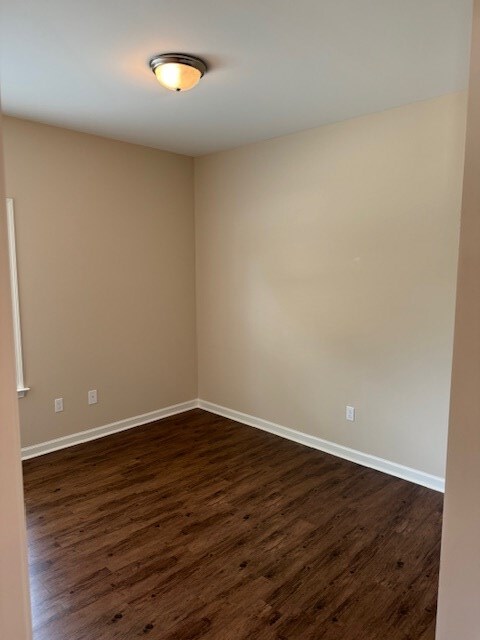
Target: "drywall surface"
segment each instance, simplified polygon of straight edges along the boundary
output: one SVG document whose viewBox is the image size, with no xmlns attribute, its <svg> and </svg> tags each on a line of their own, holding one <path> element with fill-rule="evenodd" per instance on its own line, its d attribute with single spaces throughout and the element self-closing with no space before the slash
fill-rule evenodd
<svg viewBox="0 0 480 640">
<path fill-rule="evenodd" d="M 16 223 L 20 304 L 23 339 L 25 382 L 32 390 L 19 402 L 23 445 L 30 445 L 160 409 L 196 397 L 193 184 L 193 162 L 191 158 L 12 118 L 5 118 L 4 139 L 7 196 L 14 199 Z M 98 390 L 98 403 L 89 407 L 86 399 L 90 389 Z M 54 398 L 64 398 L 64 412 L 54 413 Z"/>
<path fill-rule="evenodd" d="M 4 195 L 3 160 L 1 149 L 1 138 L 2 122 L 0 118 L 0 368 L 0 551 L 1 555 L 0 570 L 0 638 L 20 640 L 30 640 L 31 632 L 24 508 L 20 456 L 20 443 L 18 409 L 15 384 L 15 370 L 10 283 L 9 271 L 6 215 Z"/>
<path fill-rule="evenodd" d="M 479 398 L 480 382 L 480 131 L 480 2 L 476 0 L 474 12 L 471 69 L 466 146 L 464 187 L 461 226 L 454 347 L 448 455 L 437 630 L 437 640 L 475 640 L 479 639 L 480 559 L 478 548 L 480 537 L 480 408 Z"/>
<path fill-rule="evenodd" d="M 439 476 L 444 476 L 452 350 L 456 272 L 464 148 L 466 95 L 452 94 L 440 98 L 195 159 L 195 190 L 199 398 Z M 345 421 L 345 405 L 356 407 L 355 423 Z"/>
</svg>

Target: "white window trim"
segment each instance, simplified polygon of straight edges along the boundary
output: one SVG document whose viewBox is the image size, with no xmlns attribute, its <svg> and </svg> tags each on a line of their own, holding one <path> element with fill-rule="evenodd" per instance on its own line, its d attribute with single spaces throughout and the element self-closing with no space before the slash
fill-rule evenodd
<svg viewBox="0 0 480 640">
<path fill-rule="evenodd" d="M 19 297 L 15 235 L 14 206 L 13 199 L 7 197 L 6 201 L 7 209 L 7 227 L 9 251 L 10 275 L 12 303 L 13 323 L 15 353 L 17 392 L 19 398 L 24 397 L 29 390 L 25 385 L 24 378 L 21 331 Z"/>
</svg>

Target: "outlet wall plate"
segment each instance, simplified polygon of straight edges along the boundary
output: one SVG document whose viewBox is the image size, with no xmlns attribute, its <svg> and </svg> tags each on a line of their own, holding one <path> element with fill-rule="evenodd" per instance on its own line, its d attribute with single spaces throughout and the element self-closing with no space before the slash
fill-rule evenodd
<svg viewBox="0 0 480 640">
<path fill-rule="evenodd" d="M 346 420 L 351 421 L 355 421 L 355 408 L 352 406 L 347 405 L 346 408 Z"/>
</svg>

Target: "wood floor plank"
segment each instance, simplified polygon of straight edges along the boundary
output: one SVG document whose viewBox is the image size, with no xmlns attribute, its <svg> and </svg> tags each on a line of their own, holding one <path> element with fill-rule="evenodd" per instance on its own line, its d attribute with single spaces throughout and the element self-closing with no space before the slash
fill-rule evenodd
<svg viewBox="0 0 480 640">
<path fill-rule="evenodd" d="M 24 473 L 35 640 L 124 640 L 147 636 L 152 640 L 358 640 L 433 640 L 434 636 L 442 510 L 442 495 L 197 409 L 158 422 L 24 462 Z"/>
</svg>

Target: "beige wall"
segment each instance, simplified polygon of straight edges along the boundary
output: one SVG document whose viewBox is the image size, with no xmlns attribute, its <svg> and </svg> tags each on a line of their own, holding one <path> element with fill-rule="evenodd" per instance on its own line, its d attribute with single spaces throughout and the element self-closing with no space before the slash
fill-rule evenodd
<svg viewBox="0 0 480 640">
<path fill-rule="evenodd" d="M 29 445 L 148 412 L 196 397 L 194 270 L 193 170 L 192 158 L 6 117 L 4 131 L 7 196 L 15 199 L 20 296 L 26 385 L 32 387 L 26 398 L 19 400 L 23 445 Z M 87 390 L 98 389 L 99 404 L 87 405 Z M 53 410 L 55 397 L 64 397 L 65 411 L 56 415 Z"/>
<path fill-rule="evenodd" d="M 3 172 L 3 159 L 1 151 L 1 133 L 2 123 L 0 118 L 0 366 L 0 557 L 0 639 L 27 640 L 31 637 L 26 563 L 25 524 L 20 458 L 20 445 L 18 411 L 15 383 L 15 373 L 9 276 Z"/>
<path fill-rule="evenodd" d="M 442 477 L 444 473 L 452 348 L 455 284 L 465 125 L 466 95 L 456 94 L 196 159 L 195 166 L 199 396 L 204 399 Z M 354 424 L 345 421 L 345 404 L 355 405 L 358 418 Z"/>
<path fill-rule="evenodd" d="M 460 245 L 452 384 L 445 507 L 440 582 L 437 640 L 478 640 L 480 633 L 479 613 L 480 591 L 480 407 L 479 399 L 480 389 L 480 1 L 476 0 L 473 25 L 473 40 L 463 201 Z"/>
</svg>

